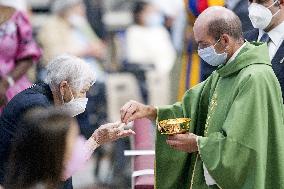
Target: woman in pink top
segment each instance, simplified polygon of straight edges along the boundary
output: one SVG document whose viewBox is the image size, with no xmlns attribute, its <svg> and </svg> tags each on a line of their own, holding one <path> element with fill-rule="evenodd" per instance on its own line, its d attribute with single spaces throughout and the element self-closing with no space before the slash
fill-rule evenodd
<svg viewBox="0 0 284 189">
<path fill-rule="evenodd" d="M 32 34 L 32 28 L 28 19 L 25 14 L 13 8 L 1 5 L 0 2 L 0 10 L 1 14 L 0 21 L 0 113 L 1 113 L 3 106 L 12 98 L 17 94 L 31 85 L 30 81 L 29 81 L 25 75 L 28 70 L 32 65 L 38 61 L 41 55 L 41 51 L 33 39 Z"/>
</svg>

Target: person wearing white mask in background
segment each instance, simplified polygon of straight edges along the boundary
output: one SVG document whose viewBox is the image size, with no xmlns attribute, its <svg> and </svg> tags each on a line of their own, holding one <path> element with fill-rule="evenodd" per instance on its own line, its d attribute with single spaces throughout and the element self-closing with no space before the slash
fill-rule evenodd
<svg viewBox="0 0 284 189">
<path fill-rule="evenodd" d="M 267 43 L 269 50 L 270 59 L 272 63 L 272 67 L 276 75 L 281 86 L 283 100 L 284 98 L 284 40 L 284 0 L 249 0 L 249 16 L 253 25 L 255 29 L 251 30 L 244 34 L 244 37 L 249 41 L 257 41 Z"/>
<path fill-rule="evenodd" d="M 95 81 L 95 74 L 87 63 L 77 57 L 69 55 L 62 55 L 53 59 L 47 66 L 47 75 L 44 83 L 36 84 L 15 96 L 7 105 L 4 109 L 3 113 L 0 118 L 0 136 L 1 140 L 0 145 L 0 185 L 3 184 L 4 178 L 6 173 L 6 169 L 11 142 L 13 139 L 14 135 L 19 128 L 20 120 L 24 113 L 32 108 L 41 107 L 46 108 L 54 106 L 69 114 L 69 115 L 73 117 L 84 112 L 87 104 L 88 99 L 86 98 L 86 94 Z M 124 130 L 123 125 L 118 122 L 114 123 L 109 123 L 98 128 L 88 140 L 87 144 L 91 152 L 99 145 L 104 144 L 100 141 L 109 141 L 134 134 L 133 130 Z M 64 189 L 72 189 L 72 180 L 70 179 L 65 182 Z"/>
<path fill-rule="evenodd" d="M 135 3 L 132 11 L 133 15 L 134 24 L 127 29 L 126 34 L 126 55 L 127 61 L 131 63 L 142 64 L 153 64 L 158 72 L 167 72 L 171 69 L 176 57 L 176 54 L 170 39 L 169 33 L 167 31 L 163 26 L 163 22 L 164 20 L 162 15 L 154 6 L 146 2 L 140 1 Z"/>
<path fill-rule="evenodd" d="M 135 71 L 140 70 L 145 71 L 145 76 L 148 72 L 153 71 L 155 75 L 161 77 L 163 81 L 169 80 L 169 74 L 173 66 L 176 59 L 176 52 L 172 43 L 170 37 L 169 33 L 163 25 L 164 19 L 162 14 L 151 4 L 147 2 L 141 1 L 136 1 L 132 9 L 133 19 L 134 23 L 126 31 L 126 60 L 128 64 L 125 66 L 127 70 L 131 68 Z M 148 102 L 147 88 L 141 87 L 142 94 L 144 102 Z M 169 103 L 166 97 L 169 93 L 169 86 L 167 86 L 160 90 L 165 90 L 164 95 L 165 99 L 165 103 Z M 143 79 L 139 79 L 140 86 L 145 86 Z M 135 75 L 139 78 L 143 78 L 143 76 L 139 76 Z"/>
</svg>

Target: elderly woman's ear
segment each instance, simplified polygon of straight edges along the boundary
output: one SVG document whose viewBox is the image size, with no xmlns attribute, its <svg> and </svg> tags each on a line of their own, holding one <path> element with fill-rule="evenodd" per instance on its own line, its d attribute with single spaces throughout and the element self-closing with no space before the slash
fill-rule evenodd
<svg viewBox="0 0 284 189">
<path fill-rule="evenodd" d="M 59 90 L 60 96 L 62 99 L 62 103 L 68 102 L 71 101 L 74 96 L 73 97 L 72 90 L 70 84 L 69 85 L 67 81 L 62 81 L 59 86 Z"/>
</svg>

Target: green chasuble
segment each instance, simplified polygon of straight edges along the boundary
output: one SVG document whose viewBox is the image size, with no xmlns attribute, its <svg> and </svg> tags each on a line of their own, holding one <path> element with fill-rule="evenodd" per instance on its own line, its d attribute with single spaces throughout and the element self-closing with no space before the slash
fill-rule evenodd
<svg viewBox="0 0 284 189">
<path fill-rule="evenodd" d="M 190 132 L 202 137 L 198 139 L 199 152 L 190 154 L 174 150 L 165 143 L 166 137 L 157 132 L 156 147 L 156 189 L 204 189 L 211 188 L 234 189 L 277 189 L 284 188 L 284 135 L 283 104 L 280 86 L 272 69 L 266 45 L 247 42 L 235 59 L 229 64 L 219 67 L 207 80 L 186 92 L 182 101 L 173 105 L 158 108 L 158 121 L 171 118 L 187 117 L 192 119 Z M 204 177 L 203 162 L 212 178 L 216 181 L 217 185 L 207 186 Z"/>
</svg>

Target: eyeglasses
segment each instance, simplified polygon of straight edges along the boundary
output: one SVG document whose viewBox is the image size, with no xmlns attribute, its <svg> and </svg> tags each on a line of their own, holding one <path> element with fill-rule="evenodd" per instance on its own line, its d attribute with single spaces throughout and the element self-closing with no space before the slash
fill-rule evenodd
<svg viewBox="0 0 284 189">
<path fill-rule="evenodd" d="M 211 46 L 211 44 L 207 44 L 203 43 L 205 44 L 200 43 L 199 45 L 198 43 L 198 50 L 206 48 L 210 46 Z M 221 40 L 221 36 L 213 46 L 214 48 Z"/>
</svg>

